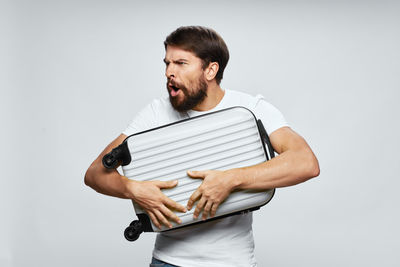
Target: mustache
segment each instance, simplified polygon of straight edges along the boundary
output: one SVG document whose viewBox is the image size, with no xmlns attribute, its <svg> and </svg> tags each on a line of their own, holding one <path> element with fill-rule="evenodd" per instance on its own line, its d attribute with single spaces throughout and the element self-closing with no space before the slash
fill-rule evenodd
<svg viewBox="0 0 400 267">
<path fill-rule="evenodd" d="M 171 79 L 167 79 L 167 83 L 166 84 L 168 89 L 169 84 L 170 85 L 176 87 L 180 89 L 185 92 L 187 91 L 187 88 L 182 84 L 175 81 Z"/>
<path fill-rule="evenodd" d="M 173 86 L 178 87 L 180 84 L 174 80 L 170 79 L 167 79 L 167 84 L 169 84 Z"/>
</svg>

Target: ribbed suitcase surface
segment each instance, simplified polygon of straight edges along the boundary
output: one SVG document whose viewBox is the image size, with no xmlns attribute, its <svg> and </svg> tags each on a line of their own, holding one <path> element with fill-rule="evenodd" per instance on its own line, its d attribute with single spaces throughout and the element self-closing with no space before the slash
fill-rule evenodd
<svg viewBox="0 0 400 267">
<path fill-rule="evenodd" d="M 172 189 L 164 189 L 163 193 L 173 200 L 185 206 L 191 195 L 201 183 L 202 179 L 193 179 L 187 176 L 187 170 L 223 170 L 253 165 L 263 162 L 271 158 L 269 150 L 265 148 L 258 129 L 256 118 L 248 109 L 241 107 L 234 107 L 181 121 L 129 136 L 126 140 L 131 156 L 130 164 L 122 167 L 124 175 L 129 178 L 142 181 L 149 180 L 159 180 L 163 181 L 178 180 L 178 186 Z M 233 192 L 219 207 L 215 217 L 224 215 L 255 207 L 261 206 L 269 201 L 273 197 L 274 189 L 258 192 L 248 190 Z M 178 225 L 173 223 L 173 227 L 187 225 L 202 219 L 200 215 L 197 220 L 193 220 L 194 207 L 192 210 L 185 213 L 175 213 L 182 219 L 182 224 Z M 134 203 L 135 210 L 137 214 L 145 213 L 140 207 Z M 153 225 L 153 231 L 160 231 Z"/>
</svg>

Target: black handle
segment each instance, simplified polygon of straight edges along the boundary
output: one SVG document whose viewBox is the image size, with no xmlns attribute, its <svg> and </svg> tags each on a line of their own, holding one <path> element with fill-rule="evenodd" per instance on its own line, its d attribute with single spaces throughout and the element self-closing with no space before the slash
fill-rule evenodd
<svg viewBox="0 0 400 267">
<path fill-rule="evenodd" d="M 264 126 L 261 120 L 259 118 L 257 121 L 257 125 L 262 138 L 264 139 L 263 141 L 267 144 L 266 149 L 268 149 L 268 150 L 270 157 L 268 160 L 275 157 L 275 153 L 269 138 Z"/>
</svg>

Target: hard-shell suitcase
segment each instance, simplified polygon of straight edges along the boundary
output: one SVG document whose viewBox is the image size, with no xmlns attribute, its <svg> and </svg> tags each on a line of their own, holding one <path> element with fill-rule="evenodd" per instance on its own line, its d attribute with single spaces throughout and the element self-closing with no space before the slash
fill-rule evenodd
<svg viewBox="0 0 400 267">
<path fill-rule="evenodd" d="M 254 165 L 264 162 L 274 157 L 274 152 L 261 120 L 257 120 L 253 113 L 246 108 L 237 106 L 186 119 L 130 135 L 117 147 L 103 157 L 103 164 L 107 169 L 115 168 L 121 165 L 124 175 L 129 178 L 141 181 L 150 180 L 159 180 L 163 181 L 178 180 L 178 186 L 171 189 L 163 189 L 163 193 L 173 200 L 185 206 L 192 193 L 201 185 L 202 179 L 193 179 L 187 176 L 187 170 L 223 170 Z M 275 193 L 275 188 L 265 191 L 242 190 L 234 192 L 219 206 L 215 216 L 204 221 L 211 220 L 255 210 L 268 203 Z M 154 226 L 146 213 L 133 201 L 134 208 L 138 219 L 132 222 L 124 232 L 126 239 L 130 241 L 136 240 L 142 232 L 151 232 L 168 231 L 178 228 L 204 222 L 200 217 L 193 219 L 194 208 L 185 213 L 175 212 L 183 223 L 179 224 L 172 222 L 174 228 L 170 229 L 164 226 L 160 229 Z"/>
</svg>

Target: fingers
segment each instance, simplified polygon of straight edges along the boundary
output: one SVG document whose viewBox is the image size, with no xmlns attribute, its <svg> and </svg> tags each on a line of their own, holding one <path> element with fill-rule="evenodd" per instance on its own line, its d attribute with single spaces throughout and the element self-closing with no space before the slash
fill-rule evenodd
<svg viewBox="0 0 400 267">
<path fill-rule="evenodd" d="M 193 217 L 195 219 L 197 219 L 198 216 L 205 205 L 206 204 L 206 200 L 205 198 L 201 198 L 199 202 L 197 203 L 196 208 L 194 212 Z"/>
<path fill-rule="evenodd" d="M 187 205 L 187 209 L 190 210 L 191 210 L 191 207 L 192 209 L 194 203 L 199 199 L 200 199 L 201 195 L 202 195 L 199 189 L 197 189 L 191 196 L 188 201 Z"/>
<path fill-rule="evenodd" d="M 217 209 L 219 205 L 220 204 L 214 203 L 213 203 L 210 213 L 210 217 L 214 217 L 216 213 Z"/>
<path fill-rule="evenodd" d="M 188 176 L 192 178 L 205 178 L 206 174 L 207 171 L 194 171 L 191 170 L 187 171 Z"/>
<path fill-rule="evenodd" d="M 151 219 L 153 223 L 157 228 L 161 229 L 161 225 L 154 214 L 150 211 L 147 211 L 147 212 Z"/>
<path fill-rule="evenodd" d="M 163 224 L 169 228 L 172 228 L 172 225 L 159 210 L 154 210 L 154 213 L 159 221 Z"/>
<path fill-rule="evenodd" d="M 178 181 L 177 180 L 173 180 L 171 181 L 154 181 L 155 184 L 161 189 L 167 189 L 175 187 L 178 183 Z"/>
<path fill-rule="evenodd" d="M 182 205 L 174 201 L 163 194 L 162 195 L 162 203 L 170 207 L 171 208 L 181 212 L 186 212 L 186 208 Z M 178 182 L 177 180 L 174 180 L 170 181 L 153 181 L 154 184 L 161 189 L 168 189 L 177 186 Z"/>
<path fill-rule="evenodd" d="M 161 212 L 170 219 L 171 219 L 177 223 L 179 224 L 183 222 L 181 220 L 175 213 L 174 214 L 171 210 L 164 206 L 161 207 Z"/>
<path fill-rule="evenodd" d="M 202 219 L 205 220 L 208 216 L 210 212 L 211 208 L 213 205 L 214 204 L 210 201 L 207 201 L 207 203 L 204 208 L 202 215 Z"/>
<path fill-rule="evenodd" d="M 153 210 L 158 222 L 160 222 L 166 226 L 170 228 L 172 228 L 172 224 L 170 222 L 167 218 L 174 221 L 178 224 L 182 223 L 181 219 L 172 211 L 166 206 L 168 206 L 174 209 L 182 212 L 186 212 L 186 208 L 178 203 L 172 200 L 167 197 L 165 197 L 164 204 L 160 204 L 162 205 L 158 207 L 158 209 Z M 156 227 L 160 228 L 160 225 Z"/>
<path fill-rule="evenodd" d="M 181 219 L 173 212 L 168 208 L 163 205 L 158 208 L 160 209 L 155 209 L 151 211 L 147 211 L 148 214 L 153 222 L 153 223 L 157 228 L 161 229 L 161 224 L 163 224 L 168 227 L 172 229 L 172 225 L 168 219 L 172 220 L 178 224 L 182 223 Z"/>
<path fill-rule="evenodd" d="M 184 206 L 178 203 L 167 197 L 165 197 L 165 199 L 164 204 L 171 208 L 171 209 L 175 209 L 175 210 L 185 213 L 187 210 Z"/>
<path fill-rule="evenodd" d="M 172 181 L 148 181 L 142 184 L 141 192 L 139 191 L 138 197 L 133 200 L 137 203 L 147 212 L 155 227 L 161 229 L 162 225 L 164 225 L 170 228 L 172 227 L 171 222 L 182 223 L 180 219 L 173 211 L 174 210 L 179 211 L 183 213 L 186 212 L 186 208 L 182 205 L 172 200 L 162 193 L 160 189 L 165 188 L 171 188 L 176 186 L 179 181 L 176 180 Z"/>
</svg>

